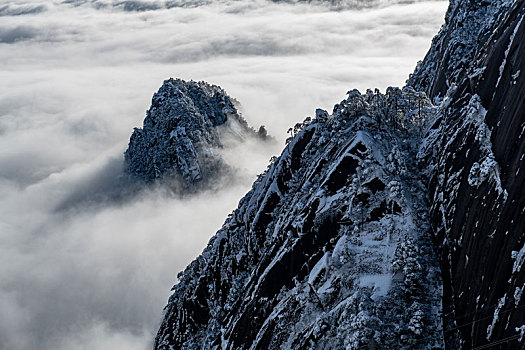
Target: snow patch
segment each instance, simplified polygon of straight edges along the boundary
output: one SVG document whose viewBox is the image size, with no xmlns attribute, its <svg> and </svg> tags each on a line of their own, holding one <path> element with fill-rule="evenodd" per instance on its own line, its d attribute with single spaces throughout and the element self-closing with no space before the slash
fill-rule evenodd
<svg viewBox="0 0 525 350">
<path fill-rule="evenodd" d="M 492 335 L 494 328 L 495 325 L 499 318 L 499 313 L 504 305 L 505 305 L 506 297 L 507 296 L 503 296 L 499 301 L 494 313 L 493 319 L 491 325 L 488 326 L 487 331 L 487 336 L 486 338 L 489 342 Z"/>
<path fill-rule="evenodd" d="M 518 341 L 521 342 L 523 339 L 525 335 L 525 325 L 520 326 L 522 327 L 518 327 L 514 330 L 517 330 L 515 331 L 520 333 L 519 334 L 520 336 Z"/>
<path fill-rule="evenodd" d="M 513 274 L 519 271 L 525 261 L 525 243 L 524 245 L 519 252 L 515 251 L 512 252 L 511 256 L 514 261 L 513 270 Z"/>
<path fill-rule="evenodd" d="M 379 298 L 385 296 L 388 292 L 390 288 L 392 280 L 392 274 L 389 273 L 385 274 L 374 274 L 361 276 L 359 279 L 359 287 L 367 287 L 372 288 L 373 292 L 370 298 L 375 301 Z"/>
<path fill-rule="evenodd" d="M 320 274 L 322 272 L 328 269 L 329 265 L 329 261 L 330 255 L 327 251 L 313 268 L 310 273 L 308 278 L 308 282 L 309 284 L 313 284 L 316 280 Z"/>
</svg>

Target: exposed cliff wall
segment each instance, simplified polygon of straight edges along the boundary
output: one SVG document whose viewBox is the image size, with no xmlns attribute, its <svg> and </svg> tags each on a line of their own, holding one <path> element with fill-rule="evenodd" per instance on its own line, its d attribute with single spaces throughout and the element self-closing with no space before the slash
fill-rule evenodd
<svg viewBox="0 0 525 350">
<path fill-rule="evenodd" d="M 485 46 L 478 51 L 472 65 L 461 74 L 465 77 L 454 90 L 450 91 L 427 138 L 429 152 L 424 155 L 430 166 L 431 215 L 437 243 L 442 249 L 445 295 L 446 330 L 449 348 L 470 349 L 504 340 L 497 348 L 516 349 L 524 347 L 525 301 L 522 297 L 525 285 L 525 81 L 522 72 L 525 72 L 525 1 L 517 1 L 493 31 Z"/>
</svg>

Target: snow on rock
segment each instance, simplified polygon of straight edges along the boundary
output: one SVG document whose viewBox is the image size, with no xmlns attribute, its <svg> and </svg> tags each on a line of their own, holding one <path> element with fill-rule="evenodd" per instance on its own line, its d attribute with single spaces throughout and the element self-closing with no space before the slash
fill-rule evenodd
<svg viewBox="0 0 525 350">
<path fill-rule="evenodd" d="M 521 288 L 516 286 L 514 294 L 515 307 L 519 307 L 521 300 L 521 298 L 525 289 L 525 282 L 524 284 Z"/>
<path fill-rule="evenodd" d="M 497 88 L 499 84 L 503 75 L 504 70 L 506 66 L 509 53 L 513 45 L 517 32 L 519 29 L 523 20 L 524 16 L 521 16 L 510 37 L 510 39 L 506 50 L 505 51 L 503 60 L 499 68 L 499 74 L 498 79 L 496 83 Z M 513 76 L 513 80 L 514 78 L 514 74 Z"/>
<path fill-rule="evenodd" d="M 498 302 L 498 303 L 494 312 L 494 313 L 491 324 L 487 327 L 487 340 L 490 341 L 491 339 L 495 324 L 499 319 L 500 315 L 499 314 L 501 310 L 505 304 L 506 300 L 506 296 L 503 296 Z"/>
<path fill-rule="evenodd" d="M 439 268 L 430 241 L 427 203 L 416 159 L 418 140 L 409 135 L 420 135 L 421 121 L 435 111 L 427 97 L 411 89 L 388 88 L 386 95 L 368 90 L 364 95 L 353 89 L 345 99 L 335 106 L 332 114 L 317 110 L 316 117 L 296 125 L 282 155 L 274 159 L 265 173 L 261 175 L 219 232 L 211 240 L 201 256 L 186 268 L 170 299 L 155 344 L 156 349 L 262 349 L 344 348 L 355 349 L 366 347 L 401 349 L 430 349 L 443 346 L 441 323 L 438 313 L 441 308 L 441 288 Z"/>
<path fill-rule="evenodd" d="M 388 88 L 385 94 L 368 89 L 364 95 L 355 89 L 329 113 L 321 110 L 289 130 L 291 135 L 282 154 L 271 162 L 201 254 L 180 275 L 180 282 L 174 286 L 155 343 L 155 349 L 415 349 L 459 349 L 486 348 L 490 342 L 505 341 L 497 346 L 510 349 L 523 348 L 525 315 L 521 301 L 525 283 L 524 257 L 525 197 L 525 76 L 518 73 L 525 69 L 525 0 L 466 1 L 452 0 L 442 29 L 433 41 L 430 51 L 411 76 L 405 89 Z M 187 128 L 174 134 L 189 138 Z M 137 129 L 135 137 L 141 138 L 144 131 Z"/>
<path fill-rule="evenodd" d="M 308 283 L 311 284 L 315 282 L 321 273 L 325 272 L 328 268 L 329 267 L 328 262 L 330 257 L 330 253 L 326 252 L 323 256 L 314 267 L 310 273 L 308 279 Z"/>
<path fill-rule="evenodd" d="M 251 129 L 237 111 L 236 102 L 227 95 L 220 87 L 203 82 L 185 81 L 178 79 L 167 79 L 154 95 L 150 109 L 146 113 L 143 128 L 135 128 L 125 154 L 126 172 L 132 177 L 148 183 L 156 181 L 162 181 L 178 184 L 183 188 L 193 185 L 204 180 L 217 180 L 220 176 L 231 170 L 222 158 L 220 150 L 229 141 L 243 142 L 248 138 L 260 138 L 261 134 Z"/>
<path fill-rule="evenodd" d="M 519 252 L 515 251 L 512 252 L 512 258 L 514 261 L 512 272 L 515 273 L 519 271 L 522 267 L 525 261 L 525 245 L 524 245 Z"/>
<path fill-rule="evenodd" d="M 522 327 L 516 327 L 515 331 L 519 333 L 519 340 L 520 342 L 523 341 L 525 334 L 525 325 L 520 326 Z"/>
<path fill-rule="evenodd" d="M 479 145 L 479 149 L 481 153 L 481 163 L 474 162 L 469 173 L 468 182 L 471 186 L 478 187 L 488 179 L 492 181 L 499 192 L 506 195 L 506 191 L 502 187 L 500 177 L 500 169 L 492 151 L 491 134 L 490 130 L 484 120 L 487 112 L 483 107 L 479 95 L 473 95 L 468 104 L 462 112 L 464 117 L 463 123 L 464 127 L 474 128 L 475 137 L 474 141 Z M 451 139 L 455 140 L 455 134 Z M 461 132 L 461 127 L 457 132 Z"/>
<path fill-rule="evenodd" d="M 376 274 L 374 275 L 364 275 L 359 278 L 359 287 L 372 288 L 372 293 L 370 298 L 375 301 L 380 297 L 386 296 L 391 286 L 392 280 L 392 274 Z"/>
<path fill-rule="evenodd" d="M 445 23 L 438 34 L 433 40 L 431 47 L 425 58 L 418 64 L 414 72 L 407 81 L 407 84 L 419 91 L 424 91 L 432 98 L 443 97 L 450 86 L 460 81 L 468 74 L 468 70 L 478 51 L 485 43 L 500 19 L 506 14 L 513 1 L 505 0 L 479 1 L 451 0 L 445 19 Z M 485 68 L 481 67 L 469 74 L 473 76 L 479 75 Z"/>
</svg>

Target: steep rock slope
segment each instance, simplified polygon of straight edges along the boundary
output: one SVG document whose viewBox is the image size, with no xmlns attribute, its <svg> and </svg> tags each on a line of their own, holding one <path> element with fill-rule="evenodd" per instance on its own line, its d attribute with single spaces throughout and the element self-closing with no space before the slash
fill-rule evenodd
<svg viewBox="0 0 525 350">
<path fill-rule="evenodd" d="M 414 153 L 417 148 L 417 139 L 408 135 L 418 134 L 421 122 L 435 111 L 426 96 L 409 89 L 403 91 L 390 88 L 386 95 L 369 91 L 364 95 L 352 90 L 348 97 L 335 107 L 332 115 L 318 109 L 315 118 L 295 128 L 296 134 L 255 184 L 200 256 L 182 273 L 166 308 L 165 316 L 155 342 L 155 349 L 302 349 L 306 348 L 387 349 L 429 349 L 442 347 L 440 318 L 441 302 L 440 272 L 432 248 L 427 206 Z"/>
<path fill-rule="evenodd" d="M 465 77 L 458 87 L 450 90 L 427 136 L 427 147 L 420 155 L 428 161 L 431 178 L 430 187 L 432 202 L 431 213 L 437 244 L 441 246 L 445 295 L 446 334 L 450 348 L 472 349 L 493 344 L 493 348 L 519 349 L 525 347 L 525 300 L 522 296 L 525 287 L 525 81 L 522 72 L 525 72 L 525 1 L 516 1 L 505 17 L 501 19 L 484 47 L 478 51 L 474 64 L 463 73 Z"/>
<path fill-rule="evenodd" d="M 493 0 L 489 1 L 479 0 L 451 0 L 445 19 L 445 23 L 432 42 L 431 47 L 425 58 L 418 65 L 406 83 L 418 91 L 424 91 L 432 99 L 436 97 L 444 97 L 449 87 L 463 79 L 478 51 L 485 43 L 495 27 L 507 11 L 513 0 Z"/>
<path fill-rule="evenodd" d="M 125 153 L 126 170 L 131 176 L 146 182 L 161 180 L 176 180 L 185 185 L 193 185 L 200 181 L 216 177 L 229 170 L 219 151 L 225 143 L 234 140 L 240 142 L 250 137 L 263 139 L 267 136 L 263 127 L 257 134 L 239 114 L 233 100 L 220 87 L 203 82 L 185 81 L 178 79 L 170 79 L 165 81 L 153 98 L 151 108 L 147 111 L 142 128 L 135 128 L 131 136 L 128 148 Z"/>
<path fill-rule="evenodd" d="M 319 110 L 314 120 L 308 120 L 293 130 L 298 133 L 253 187 L 201 255 L 180 275 L 155 342 L 155 349 L 188 348 L 231 348 L 276 349 L 280 348 L 423 349 L 445 347 L 449 349 L 525 349 L 525 305 L 522 298 L 525 288 L 525 153 L 524 16 L 525 0 L 509 1 L 452 1 L 445 25 L 434 41 L 429 53 L 407 83 L 427 92 L 441 104 L 434 108 L 424 94 L 410 89 L 388 89 L 387 94 L 350 92 L 349 97 L 334 108 L 332 116 Z M 428 237 L 434 236 L 443 273 L 443 330 L 440 324 L 440 285 L 437 265 Z M 429 209 L 426 203 L 427 189 L 430 196 Z M 425 137 L 419 137 L 424 125 Z"/>
</svg>

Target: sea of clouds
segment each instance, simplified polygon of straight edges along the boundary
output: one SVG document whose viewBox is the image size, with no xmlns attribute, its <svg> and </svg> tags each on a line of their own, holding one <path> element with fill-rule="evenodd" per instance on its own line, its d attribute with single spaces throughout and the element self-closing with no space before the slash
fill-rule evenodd
<svg viewBox="0 0 525 350">
<path fill-rule="evenodd" d="M 425 53 L 443 20 L 447 1 L 423 1 L 351 0 L 328 3 L 275 2 L 259 0 L 89 1 L 2 1 L 0 9 L 0 350 L 149 349 L 177 273 L 196 257 L 270 159 L 282 149 L 288 128 L 321 108 L 329 110 L 344 97 L 347 90 L 401 85 Z M 156 189 L 122 201 L 109 201 L 105 195 L 119 190 L 123 154 L 133 127 L 140 126 L 153 93 L 167 77 L 202 80 L 221 86 L 243 105 L 243 115 L 254 128 L 262 124 L 278 139 L 277 147 L 250 147 L 229 153 L 227 158 L 246 176 L 222 189 L 182 199 Z"/>
</svg>

